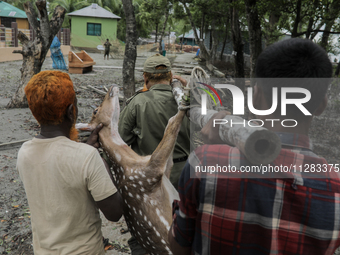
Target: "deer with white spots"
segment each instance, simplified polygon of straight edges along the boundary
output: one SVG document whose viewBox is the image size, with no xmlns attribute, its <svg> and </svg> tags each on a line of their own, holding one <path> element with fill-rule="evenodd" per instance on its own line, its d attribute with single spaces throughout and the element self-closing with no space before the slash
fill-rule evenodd
<svg viewBox="0 0 340 255">
<path fill-rule="evenodd" d="M 121 138 L 118 132 L 118 123 L 120 111 L 119 100 L 119 91 L 118 87 L 111 87 L 101 105 L 94 111 L 90 124 L 77 124 L 77 129 L 91 131 L 100 123 L 103 123 L 103 127 L 99 134 L 99 138 L 101 146 L 108 156 L 113 165 L 113 170 L 117 188 L 120 192 L 125 202 L 124 211 L 124 215 L 129 229 L 132 234 L 145 249 L 151 254 L 171 254 L 168 241 L 167 235 L 172 222 L 172 203 L 174 199 L 179 200 L 178 193 L 168 179 L 170 174 L 173 163 L 173 151 L 176 139 L 183 119 L 185 115 L 185 110 L 181 110 L 173 117 L 169 121 L 164 133 L 163 138 L 153 154 L 149 156 L 140 156 L 133 151 Z"/>
</svg>

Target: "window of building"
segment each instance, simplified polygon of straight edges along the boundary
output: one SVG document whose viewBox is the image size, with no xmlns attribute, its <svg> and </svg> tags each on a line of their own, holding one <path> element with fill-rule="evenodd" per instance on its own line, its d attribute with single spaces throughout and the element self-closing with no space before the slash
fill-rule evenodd
<svg viewBox="0 0 340 255">
<path fill-rule="evenodd" d="M 16 19 L 14 18 L 5 17 L 1 17 L 1 25 L 3 25 L 8 28 L 11 28 L 11 24 L 12 22 L 16 22 Z"/>
<path fill-rule="evenodd" d="M 101 36 L 101 24 L 93 23 L 87 23 L 87 35 L 97 36 Z"/>
</svg>

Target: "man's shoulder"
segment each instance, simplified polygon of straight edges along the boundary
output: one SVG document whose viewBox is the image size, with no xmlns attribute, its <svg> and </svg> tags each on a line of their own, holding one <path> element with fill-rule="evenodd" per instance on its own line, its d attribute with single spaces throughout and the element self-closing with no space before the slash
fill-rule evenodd
<svg viewBox="0 0 340 255">
<path fill-rule="evenodd" d="M 150 92 L 149 90 L 145 91 L 139 90 L 134 95 L 127 99 L 126 104 L 129 105 L 134 105 L 147 102 L 150 101 Z"/>
<path fill-rule="evenodd" d="M 153 102 L 159 100 L 164 100 L 166 97 L 166 100 L 173 99 L 172 90 L 164 86 L 168 86 L 171 87 L 169 85 L 161 84 L 155 84 L 157 85 L 153 85 L 152 89 L 145 91 L 141 91 L 143 90 L 138 91 L 131 97 L 127 100 L 127 104 L 131 103 L 138 104 L 143 104 L 147 102 Z"/>
<path fill-rule="evenodd" d="M 34 139 L 28 141 L 23 144 L 19 151 L 20 152 L 33 149 L 36 148 L 43 148 L 47 146 L 51 148 L 56 148 L 56 149 L 60 148 L 60 150 L 67 152 L 71 151 L 78 154 L 83 155 L 87 155 L 93 153 L 97 150 L 93 147 L 87 144 L 73 141 L 65 137 L 55 137 L 57 138 L 47 139 L 42 139 L 32 138 Z"/>
</svg>

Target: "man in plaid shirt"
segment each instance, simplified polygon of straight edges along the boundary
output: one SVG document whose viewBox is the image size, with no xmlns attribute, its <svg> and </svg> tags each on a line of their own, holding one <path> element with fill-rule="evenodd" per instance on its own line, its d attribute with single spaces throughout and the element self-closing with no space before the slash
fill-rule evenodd
<svg viewBox="0 0 340 255">
<path fill-rule="evenodd" d="M 181 201 L 175 201 L 173 211 L 173 224 L 169 232 L 169 240 L 171 249 L 174 254 L 315 254 L 332 254 L 340 244 L 340 188 L 339 167 L 329 166 L 325 159 L 319 157 L 312 152 L 308 132 L 313 116 L 302 116 L 293 107 L 288 109 L 286 119 L 300 119 L 298 126 L 288 129 L 281 127 L 264 126 L 278 133 L 282 143 L 282 149 L 279 155 L 271 165 L 278 166 L 319 164 L 327 170 L 318 174 L 318 178 L 308 178 L 297 171 L 273 178 L 233 178 L 218 178 L 220 174 L 210 175 L 208 179 L 201 173 L 195 173 L 196 166 L 200 167 L 217 165 L 224 166 L 232 165 L 238 168 L 252 165 L 237 148 L 222 144 L 217 127 L 212 129 L 212 121 L 205 126 L 202 131 L 205 140 L 215 144 L 201 146 L 191 154 L 179 180 L 179 193 Z M 330 78 L 332 74 L 332 66 L 325 51 L 309 40 L 291 39 L 274 44 L 263 51 L 257 62 L 256 75 L 260 78 Z M 308 89 L 311 93 L 311 100 L 305 106 L 314 116 L 321 115 L 327 104 L 326 90 L 331 79 L 324 79 L 324 82 L 308 83 Z M 271 85 L 264 82 L 255 86 L 253 98 L 255 109 L 265 110 L 270 108 Z M 258 119 L 283 119 L 276 111 L 270 116 L 257 116 Z M 227 112 L 220 112 L 211 119 L 222 119 Z M 287 87 L 295 87 L 288 83 Z"/>
</svg>

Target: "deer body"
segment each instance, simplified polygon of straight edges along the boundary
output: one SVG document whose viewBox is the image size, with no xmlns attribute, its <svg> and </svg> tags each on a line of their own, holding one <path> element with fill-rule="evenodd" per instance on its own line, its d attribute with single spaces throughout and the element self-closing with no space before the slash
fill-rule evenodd
<svg viewBox="0 0 340 255">
<path fill-rule="evenodd" d="M 162 140 L 152 155 L 148 156 L 140 156 L 133 151 L 121 138 L 118 132 L 119 108 L 118 93 L 119 91 L 117 87 L 111 87 L 100 107 L 95 110 L 90 124 L 77 124 L 77 128 L 81 130 L 93 130 L 99 123 L 103 123 L 103 127 L 99 134 L 99 139 L 102 147 L 112 163 L 117 188 L 120 192 L 124 201 L 124 215 L 129 229 L 132 234 L 145 249 L 151 254 L 171 254 L 167 237 L 172 221 L 172 203 L 174 199 L 179 200 L 178 194 L 168 178 L 169 178 L 173 163 L 172 154 L 177 136 L 180 129 L 181 123 L 185 115 L 185 111 L 180 111 L 173 117 L 169 121 Z"/>
</svg>

